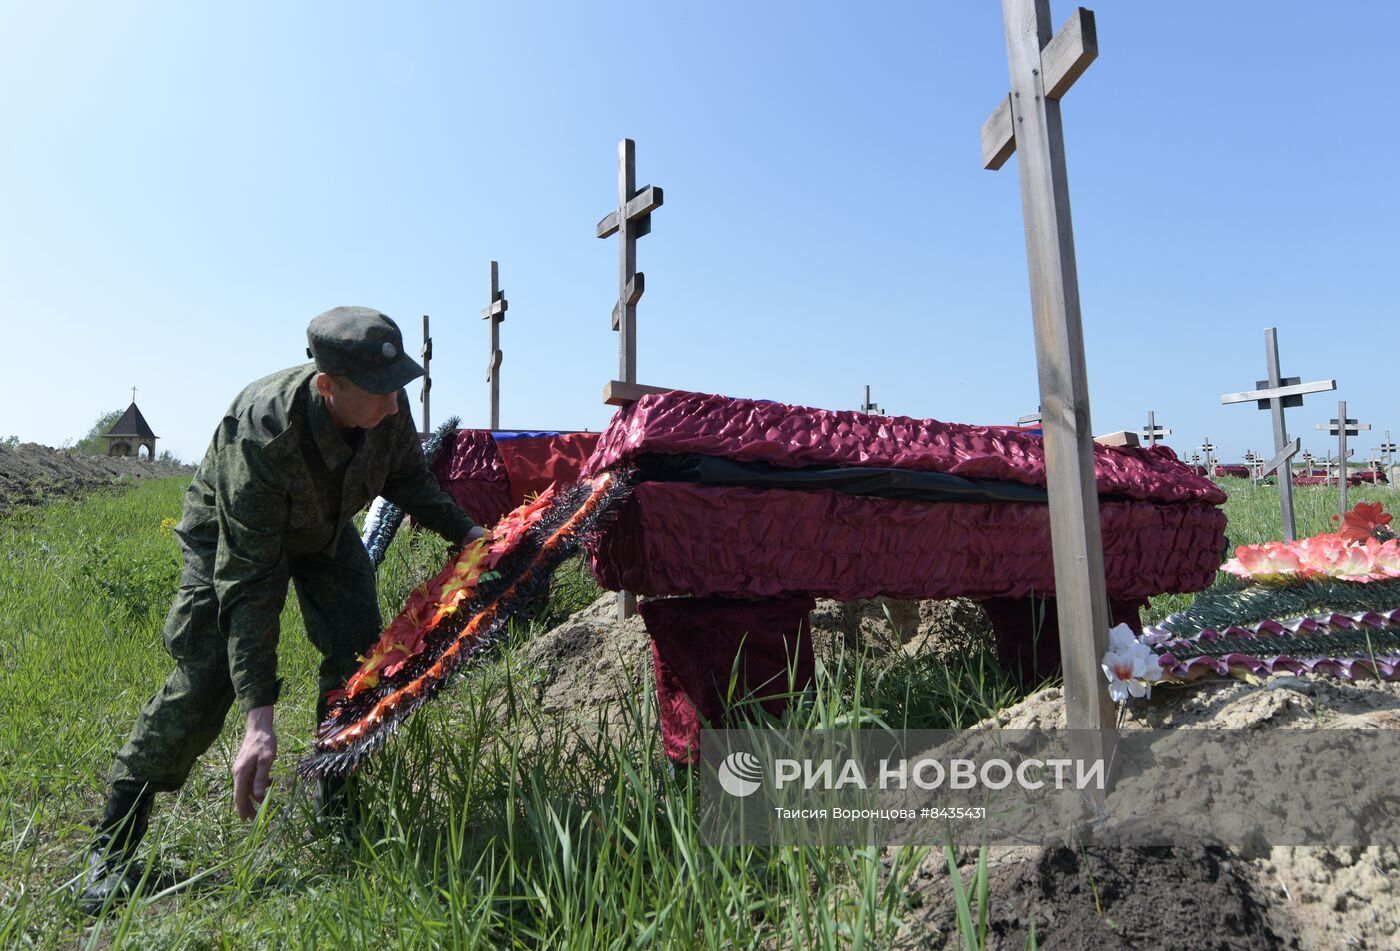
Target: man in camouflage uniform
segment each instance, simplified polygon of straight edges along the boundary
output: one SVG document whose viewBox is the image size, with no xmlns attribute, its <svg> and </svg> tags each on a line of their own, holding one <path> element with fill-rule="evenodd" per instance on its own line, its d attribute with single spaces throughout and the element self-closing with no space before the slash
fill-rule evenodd
<svg viewBox="0 0 1400 951">
<path fill-rule="evenodd" d="M 248 386 L 229 407 L 186 494 L 183 517 L 176 530 L 185 566 L 162 636 L 176 667 L 158 692 L 146 702 L 111 771 L 111 791 L 80 888 L 80 904 L 93 911 L 130 889 L 129 862 L 148 824 L 154 793 L 180 789 L 198 757 L 215 741 L 234 702 L 246 717 L 245 735 L 233 766 L 234 805 L 241 818 L 253 818 L 266 793 L 276 747 L 272 713 L 282 685 L 276 671 L 279 618 L 290 582 L 295 588 L 309 638 L 321 653 L 319 695 L 342 686 L 381 631 L 373 568 L 349 520 L 378 494 L 454 543 L 462 544 L 482 533 L 440 488 L 426 466 L 403 387 L 425 371 L 404 352 L 400 331 L 389 317 L 367 308 L 340 307 L 315 317 L 308 328 L 309 354 L 315 361 L 272 374 Z M 339 791 L 320 788 L 319 805 Z"/>
</svg>

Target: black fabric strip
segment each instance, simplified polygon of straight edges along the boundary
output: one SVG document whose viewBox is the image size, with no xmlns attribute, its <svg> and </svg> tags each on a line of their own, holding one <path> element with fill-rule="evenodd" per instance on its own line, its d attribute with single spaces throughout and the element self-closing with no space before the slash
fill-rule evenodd
<svg viewBox="0 0 1400 951">
<path fill-rule="evenodd" d="M 691 453 L 674 455 L 644 454 L 637 459 L 641 481 L 680 482 L 704 485 L 805 490 L 829 489 L 856 496 L 935 502 L 996 502 L 1047 503 L 1046 489 L 1016 483 L 991 480 L 973 480 L 938 472 L 862 467 L 792 469 Z"/>
</svg>

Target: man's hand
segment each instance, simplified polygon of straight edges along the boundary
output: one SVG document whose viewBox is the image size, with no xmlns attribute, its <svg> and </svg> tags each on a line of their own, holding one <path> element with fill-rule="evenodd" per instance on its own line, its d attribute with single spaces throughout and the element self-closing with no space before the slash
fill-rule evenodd
<svg viewBox="0 0 1400 951">
<path fill-rule="evenodd" d="M 267 793 L 271 768 L 276 756 L 276 739 L 273 724 L 273 707 L 269 705 L 248 712 L 244 738 L 233 765 L 234 803 L 238 816 L 245 821 L 254 818 Z"/>
<path fill-rule="evenodd" d="M 464 548 L 472 542 L 485 536 L 485 530 L 479 525 L 472 528 L 466 535 L 459 544 L 459 547 Z"/>
</svg>

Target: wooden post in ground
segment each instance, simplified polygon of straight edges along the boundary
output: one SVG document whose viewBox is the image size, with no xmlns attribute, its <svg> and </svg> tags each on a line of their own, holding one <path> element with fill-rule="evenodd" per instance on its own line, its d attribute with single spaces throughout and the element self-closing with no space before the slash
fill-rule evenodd
<svg viewBox="0 0 1400 951">
<path fill-rule="evenodd" d="M 429 315 L 422 315 L 423 344 L 420 353 L 424 373 L 420 397 L 423 406 L 422 413 L 422 425 L 421 438 L 426 439 L 431 432 L 430 417 L 430 392 L 431 384 L 430 365 L 432 357 L 432 342 L 430 334 L 430 320 Z"/>
<path fill-rule="evenodd" d="M 1298 377 L 1281 377 L 1276 328 L 1268 328 L 1265 332 L 1266 363 L 1268 378 L 1256 382 L 1256 390 L 1222 395 L 1221 404 L 1256 402 L 1258 409 L 1270 411 L 1272 417 L 1275 454 L 1262 468 L 1261 477 L 1274 470 L 1279 472 L 1278 485 L 1280 498 L 1282 529 L 1285 540 L 1296 540 L 1296 530 L 1293 506 L 1291 458 L 1301 450 L 1301 440 L 1288 440 L 1283 410 L 1287 408 L 1301 406 L 1303 394 L 1335 390 L 1336 380 L 1320 381 L 1303 384 Z"/>
<path fill-rule="evenodd" d="M 500 369 L 503 359 L 503 353 L 500 347 L 500 325 L 508 308 L 508 303 L 503 290 L 499 287 L 498 262 L 491 260 L 489 269 L 490 273 L 489 305 L 481 310 L 481 318 L 490 321 L 489 355 L 486 379 L 489 385 L 489 400 L 490 428 L 495 430 L 500 428 Z"/>
<path fill-rule="evenodd" d="M 1148 423 L 1146 428 L 1140 432 L 1141 436 L 1148 440 L 1150 446 L 1155 446 L 1159 438 L 1163 437 L 1172 433 L 1172 429 L 1166 429 L 1155 424 L 1155 412 L 1150 410 L 1148 414 Z"/>
<path fill-rule="evenodd" d="M 647 186 L 639 191 L 636 187 L 635 142 L 625 138 L 619 145 L 618 207 L 597 223 L 595 233 L 598 238 L 607 238 L 614 234 L 619 236 L 619 294 L 612 313 L 612 329 L 619 333 L 619 378 L 614 383 L 637 386 L 636 306 L 645 290 L 644 273 L 636 270 L 636 240 L 651 232 L 651 213 L 664 204 L 664 193 L 660 186 Z M 635 597 L 623 590 L 618 597 L 618 619 L 624 620 L 636 612 Z M 609 393 L 620 389 L 610 384 L 605 390 L 605 402 Z"/>
<path fill-rule="evenodd" d="M 1108 611 L 1088 388 L 1060 103 L 1060 99 L 1098 55 L 1093 13 L 1080 7 L 1052 37 L 1049 0 L 1002 0 L 1011 90 L 980 130 L 984 167 L 995 170 L 1017 153 L 1039 381 L 1067 724 L 1077 738 L 1074 756 L 1108 763 L 1116 738 L 1114 710 L 1100 666 L 1108 645 Z M 1096 791 L 1094 802 L 1102 807 L 1104 791 Z"/>
<path fill-rule="evenodd" d="M 1348 466 L 1348 458 L 1352 454 L 1347 448 L 1347 437 L 1358 435 L 1360 430 L 1370 430 L 1370 424 L 1359 424 L 1357 420 L 1346 418 L 1346 400 L 1338 402 L 1338 417 L 1333 419 L 1327 424 L 1317 424 L 1316 429 L 1326 430 L 1332 435 L 1337 436 L 1339 449 L 1338 462 L 1339 512 L 1343 517 L 1349 509 L 1347 500 L 1349 479 Z"/>
</svg>

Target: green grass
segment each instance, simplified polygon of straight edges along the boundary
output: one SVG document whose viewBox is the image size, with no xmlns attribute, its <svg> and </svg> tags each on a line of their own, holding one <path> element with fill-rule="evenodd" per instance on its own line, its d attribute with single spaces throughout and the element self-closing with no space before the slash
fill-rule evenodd
<svg viewBox="0 0 1400 951">
<path fill-rule="evenodd" d="M 238 822 L 231 808 L 228 770 L 242 732 L 236 715 L 178 795 L 162 797 L 143 854 L 152 869 L 139 897 L 97 923 L 78 914 L 67 888 L 105 794 L 105 774 L 140 705 L 168 672 L 159 632 L 179 567 L 174 539 L 162 522 L 178 516 L 183 486 L 178 478 L 16 513 L 0 529 L 0 847 L 0 947 L 329 947 L 885 947 L 924 901 L 913 874 L 929 856 L 923 849 L 714 850 L 699 841 L 690 786 L 664 767 L 649 689 L 628 698 L 615 723 L 596 726 L 580 715 L 551 719 L 521 700 L 532 675 L 515 646 L 500 652 L 422 712 L 365 768 L 359 790 L 377 821 L 349 844 L 330 836 L 312 840 L 305 787 L 291 773 L 312 729 L 317 656 L 304 636 L 294 597 L 283 615 L 281 670 L 286 682 L 277 717 L 280 752 L 268 808 L 253 826 Z M 801 727 L 880 721 L 913 728 L 963 727 L 1024 696 L 988 655 L 973 652 L 947 667 L 897 653 L 892 662 L 845 655 L 820 668 L 815 689 L 795 696 L 788 724 Z M 381 571 L 380 597 L 386 619 L 445 554 L 439 539 L 400 533 Z M 1278 514 L 1270 489 L 1229 488 L 1232 543 L 1276 538 Z M 561 572 L 545 621 L 555 621 L 591 601 L 597 591 L 579 572 Z M 1331 524 L 1323 489 L 1298 491 L 1300 531 L 1319 531 Z M 985 921 L 984 882 L 975 879 L 961 903 L 968 914 L 961 944 L 976 946 Z M 517 646 L 540 632 L 540 623 L 516 631 Z M 1353 497 L 1390 500 L 1386 490 L 1361 489 Z"/>
</svg>

